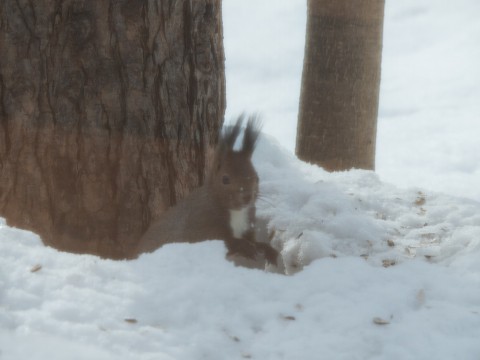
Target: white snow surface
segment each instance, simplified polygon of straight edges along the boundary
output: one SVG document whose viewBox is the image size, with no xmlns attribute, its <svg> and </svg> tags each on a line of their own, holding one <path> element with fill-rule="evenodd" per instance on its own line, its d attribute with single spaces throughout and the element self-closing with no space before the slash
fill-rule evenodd
<svg viewBox="0 0 480 360">
<path fill-rule="evenodd" d="M 104 260 L 93 256 L 63 253 L 44 246 L 36 235 L 1 224 L 0 229 L 0 360 L 28 359 L 32 360 L 69 359 L 331 359 L 479 359 L 480 352 L 480 203 L 422 190 L 402 190 L 382 182 L 373 172 L 359 171 L 332 174 L 297 160 L 272 139 L 263 136 L 254 159 L 261 181 L 261 198 L 258 202 L 258 214 L 269 220 L 270 230 L 275 232 L 273 243 L 282 253 L 287 274 L 236 267 L 225 259 L 226 251 L 221 241 L 208 241 L 196 244 L 171 244 L 131 261 Z"/>
<path fill-rule="evenodd" d="M 281 250 L 286 275 L 277 273 L 269 266 L 266 271 L 236 267 L 226 260 L 222 241 L 207 241 L 197 244 L 172 244 L 132 261 L 111 261 L 92 256 L 63 253 L 44 246 L 35 234 L 9 227 L 0 219 L 0 360 L 94 360 L 299 359 L 478 360 L 480 356 L 480 213 L 479 114 L 480 5 L 477 0 L 438 1 L 418 0 L 387 1 L 377 162 L 378 173 L 357 170 L 331 174 L 295 159 L 292 155 L 303 52 L 305 0 L 224 0 L 225 42 L 227 57 L 228 118 L 244 110 L 263 113 L 266 131 L 275 137 L 263 136 L 253 159 L 260 176 L 261 196 L 257 203 L 258 215 L 268 220 L 274 246 Z M 462 196 L 445 195 L 436 190 Z"/>
</svg>

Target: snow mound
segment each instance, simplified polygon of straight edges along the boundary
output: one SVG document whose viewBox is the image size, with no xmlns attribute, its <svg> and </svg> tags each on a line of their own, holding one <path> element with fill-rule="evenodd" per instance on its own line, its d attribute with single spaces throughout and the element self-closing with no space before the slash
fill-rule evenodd
<svg viewBox="0 0 480 360">
<path fill-rule="evenodd" d="M 374 172 L 361 170 L 333 173 L 329 173 L 318 167 L 298 161 L 284 152 L 280 146 L 270 139 L 260 144 L 258 154 L 254 160 L 262 180 L 257 215 L 269 220 L 269 232 L 274 234 L 273 244 L 282 251 L 287 274 L 292 274 L 317 259 L 327 257 L 361 256 L 374 265 L 390 266 L 415 257 L 434 262 L 451 263 L 459 252 L 468 253 L 480 250 L 480 203 L 473 200 L 462 199 L 421 189 L 400 190 L 392 185 L 383 183 Z"/>
</svg>

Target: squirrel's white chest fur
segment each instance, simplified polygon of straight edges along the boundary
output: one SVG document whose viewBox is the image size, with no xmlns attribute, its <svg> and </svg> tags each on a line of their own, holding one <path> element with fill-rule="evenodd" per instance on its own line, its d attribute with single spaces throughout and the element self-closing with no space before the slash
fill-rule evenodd
<svg viewBox="0 0 480 360">
<path fill-rule="evenodd" d="M 250 227 L 248 216 L 249 206 L 244 207 L 238 210 L 229 210 L 230 214 L 230 226 L 232 231 L 235 238 L 242 238 L 244 234 Z"/>
</svg>

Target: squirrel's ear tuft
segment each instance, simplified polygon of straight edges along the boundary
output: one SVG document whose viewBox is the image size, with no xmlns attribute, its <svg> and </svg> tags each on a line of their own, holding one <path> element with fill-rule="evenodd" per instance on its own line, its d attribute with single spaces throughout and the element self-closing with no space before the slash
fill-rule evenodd
<svg viewBox="0 0 480 360">
<path fill-rule="evenodd" d="M 225 127 L 220 135 L 219 140 L 215 151 L 214 166 L 214 171 L 217 171 L 222 165 L 226 155 L 228 152 L 233 150 L 234 145 L 237 138 L 240 133 L 241 127 L 245 118 L 245 114 L 241 114 L 237 119 L 234 125 L 223 126 Z"/>
<path fill-rule="evenodd" d="M 261 126 L 261 121 L 257 115 L 251 115 L 248 120 L 243 139 L 242 151 L 250 156 L 252 155 L 255 149 L 258 138 L 260 134 Z"/>
<path fill-rule="evenodd" d="M 234 125 L 226 126 L 220 138 L 219 145 L 223 147 L 225 151 L 228 150 L 233 150 L 233 147 L 238 136 L 240 132 L 241 127 L 245 118 L 245 114 L 241 114 L 237 119 L 235 124 Z"/>
</svg>

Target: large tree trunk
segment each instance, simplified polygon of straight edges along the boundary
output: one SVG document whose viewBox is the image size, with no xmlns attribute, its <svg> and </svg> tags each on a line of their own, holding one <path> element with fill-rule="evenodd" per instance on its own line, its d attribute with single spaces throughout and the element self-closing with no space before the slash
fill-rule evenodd
<svg viewBox="0 0 480 360">
<path fill-rule="evenodd" d="M 375 169 L 375 149 L 380 79 L 384 0 L 308 0 L 307 33 L 297 134 L 296 154 L 299 158 L 322 166 L 330 171 L 354 168 Z"/>
<path fill-rule="evenodd" d="M 0 214 L 12 225 L 31 230 L 41 235 L 44 242 L 62 250 L 91 253 L 110 258 L 129 258 L 131 249 L 151 221 L 195 187 L 202 183 L 223 118 L 225 105 L 224 60 L 220 0 L 101 0 L 1 0 L 0 8 Z"/>
</svg>

